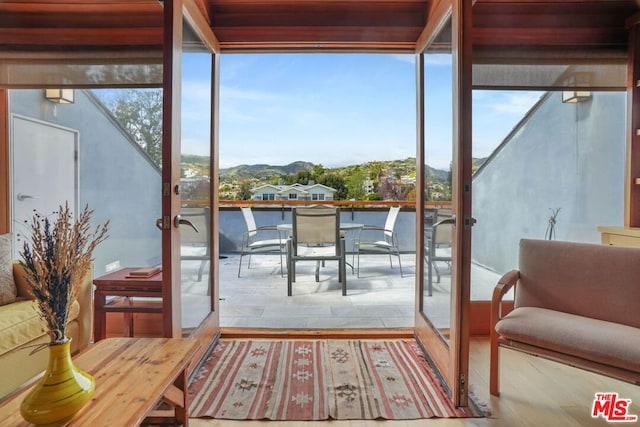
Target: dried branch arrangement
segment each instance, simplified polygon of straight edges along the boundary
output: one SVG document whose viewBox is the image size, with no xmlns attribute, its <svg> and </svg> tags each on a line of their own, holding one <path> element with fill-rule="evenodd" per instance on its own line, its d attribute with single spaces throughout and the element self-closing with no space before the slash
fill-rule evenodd
<svg viewBox="0 0 640 427">
<path fill-rule="evenodd" d="M 31 243 L 25 242 L 20 263 L 25 270 L 28 283 L 37 301 L 41 317 L 47 322 L 52 344 L 62 343 L 67 340 L 66 331 L 69 306 L 76 298 L 80 285 L 92 262 L 92 253 L 96 246 L 107 238 L 108 221 L 91 231 L 90 220 L 93 213 L 87 205 L 75 221 L 67 203 L 57 212 L 57 218 L 53 224 L 48 218 L 38 213 L 34 214 L 30 227 L 31 235 L 30 239 Z"/>
</svg>

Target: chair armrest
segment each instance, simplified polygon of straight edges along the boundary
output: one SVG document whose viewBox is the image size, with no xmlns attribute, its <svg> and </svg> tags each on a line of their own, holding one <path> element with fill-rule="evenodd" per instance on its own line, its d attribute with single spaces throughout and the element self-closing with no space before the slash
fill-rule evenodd
<svg viewBox="0 0 640 427">
<path fill-rule="evenodd" d="M 360 229 L 363 231 L 386 231 L 384 227 L 372 225 L 365 225 Z"/>
<path fill-rule="evenodd" d="M 501 310 L 502 306 L 502 299 L 507 292 L 519 282 L 520 274 L 518 270 L 511 270 L 502 276 L 494 289 L 491 303 L 490 326 L 490 343 L 489 390 L 491 395 L 499 396 L 499 353 L 498 349 L 500 344 L 501 338 L 499 334 L 496 330 L 496 325 L 502 316 Z"/>
<path fill-rule="evenodd" d="M 392 232 L 391 230 L 386 230 L 383 226 L 367 225 L 365 224 L 362 228 L 358 229 L 357 238 L 354 238 L 354 244 L 358 244 L 358 245 L 364 241 L 365 242 L 373 240 L 375 236 L 379 236 L 387 231 Z"/>
<path fill-rule="evenodd" d="M 455 219 L 452 217 L 450 218 L 446 218 L 439 221 L 434 224 L 433 224 L 432 228 L 434 228 L 434 229 L 441 225 L 446 224 L 453 224 L 455 223 Z"/>
<path fill-rule="evenodd" d="M 259 226 L 255 229 L 258 230 L 278 230 L 276 225 L 266 225 L 262 226 Z"/>
<path fill-rule="evenodd" d="M 501 307 L 502 299 L 509 290 L 516 285 L 520 277 L 520 274 L 518 270 L 511 270 L 503 275 L 499 280 L 493 292 L 491 304 L 491 330 L 493 330 L 498 321 L 502 318 Z"/>
</svg>

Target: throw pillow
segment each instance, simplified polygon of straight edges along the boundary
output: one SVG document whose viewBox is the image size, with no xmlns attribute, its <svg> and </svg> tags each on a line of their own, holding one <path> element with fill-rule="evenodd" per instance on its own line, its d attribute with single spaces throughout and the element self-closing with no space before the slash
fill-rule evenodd
<svg viewBox="0 0 640 427">
<path fill-rule="evenodd" d="M 13 278 L 12 255 L 11 251 L 12 239 L 11 234 L 0 235 L 0 306 L 15 302 L 17 294 L 17 290 Z"/>
<path fill-rule="evenodd" d="M 15 264 L 13 268 L 14 268 L 14 280 L 17 291 L 17 295 L 16 300 L 31 300 L 35 299 L 35 297 L 28 282 L 26 278 L 26 274 L 24 269 L 20 264 Z"/>
</svg>

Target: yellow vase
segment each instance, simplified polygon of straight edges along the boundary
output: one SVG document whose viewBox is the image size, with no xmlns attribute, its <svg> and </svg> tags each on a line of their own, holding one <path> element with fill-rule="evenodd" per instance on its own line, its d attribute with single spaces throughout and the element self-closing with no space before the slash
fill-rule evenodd
<svg viewBox="0 0 640 427">
<path fill-rule="evenodd" d="M 93 377 L 75 367 L 71 359 L 70 348 L 71 340 L 60 344 L 49 344 L 49 361 L 44 376 L 27 395 L 22 402 L 20 408 L 21 414 L 25 420 L 33 424 L 48 426 L 62 426 L 72 419 L 75 415 L 91 398 L 95 389 L 95 381 Z"/>
</svg>

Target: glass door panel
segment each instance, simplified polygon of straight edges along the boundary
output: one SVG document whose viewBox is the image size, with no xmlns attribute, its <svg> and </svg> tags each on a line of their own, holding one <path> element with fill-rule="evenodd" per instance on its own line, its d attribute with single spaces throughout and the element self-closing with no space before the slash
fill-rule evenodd
<svg viewBox="0 0 640 427">
<path fill-rule="evenodd" d="M 424 219 L 424 263 L 423 314 L 427 320 L 443 341 L 448 341 L 449 335 L 451 312 L 451 262 L 453 249 L 452 230 L 452 211 L 453 119 L 453 57 L 451 49 L 451 26 L 449 21 L 434 43 L 424 52 L 424 125 L 425 183 L 424 198 L 425 202 Z"/>
<path fill-rule="evenodd" d="M 211 268 L 212 244 L 211 221 L 212 215 L 211 184 L 211 120 L 211 55 L 208 51 L 193 48 L 193 43 L 185 44 L 182 60 L 181 151 L 181 177 L 180 184 L 182 225 L 180 229 L 181 241 L 181 277 L 182 323 L 183 335 L 189 335 L 211 312 L 211 293 L 212 275 L 216 270 Z"/>
</svg>

